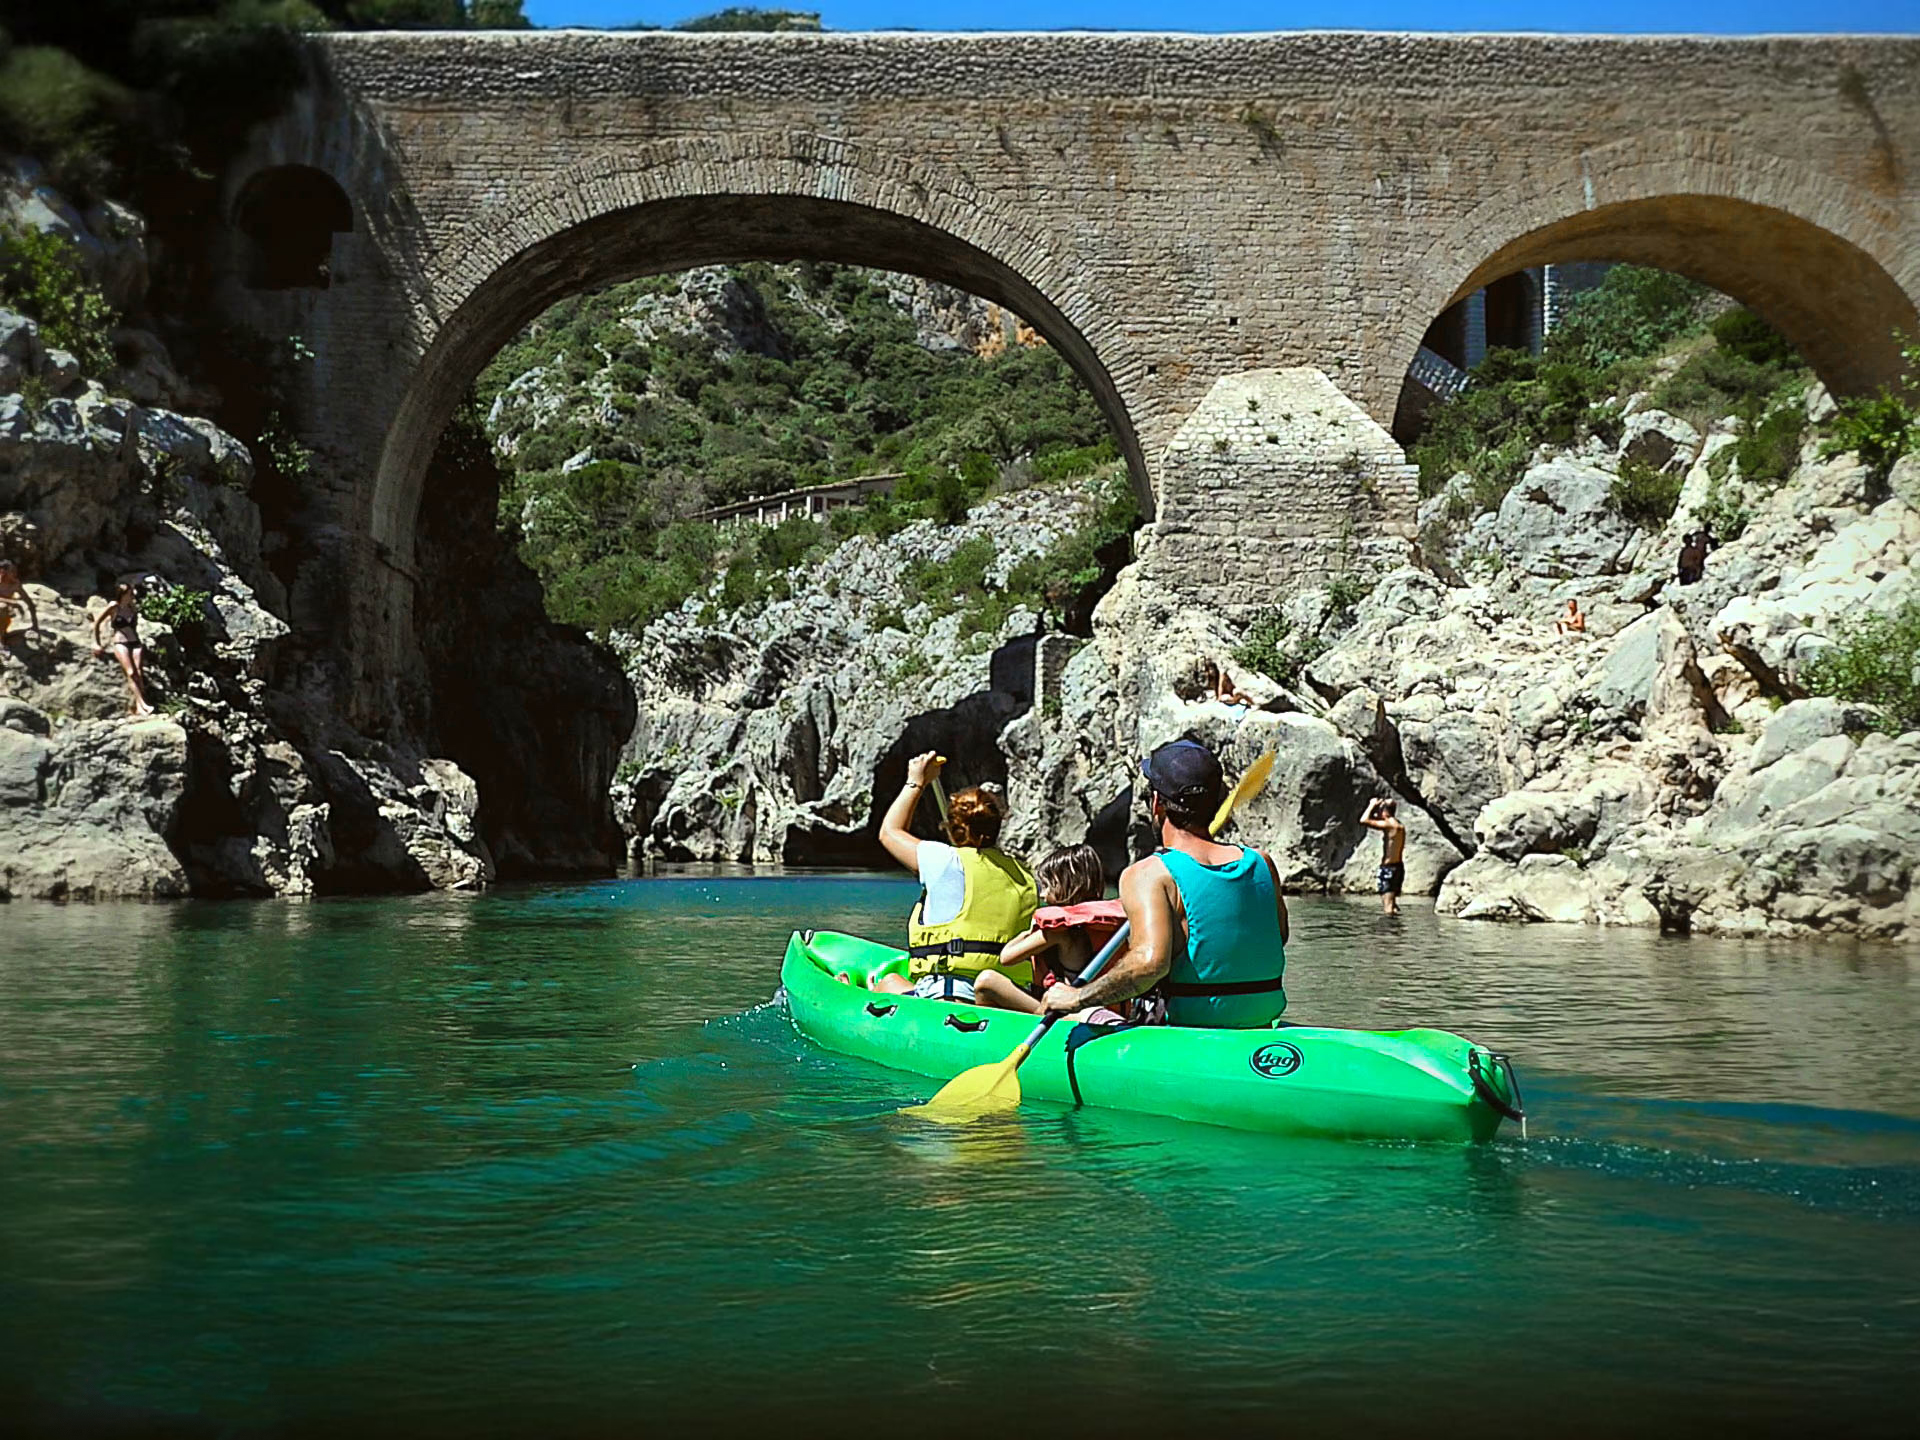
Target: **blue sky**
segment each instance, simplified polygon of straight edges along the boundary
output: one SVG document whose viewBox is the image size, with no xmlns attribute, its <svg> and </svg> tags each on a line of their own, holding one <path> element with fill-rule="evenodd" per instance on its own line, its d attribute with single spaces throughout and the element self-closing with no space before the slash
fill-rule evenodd
<svg viewBox="0 0 1920 1440">
<path fill-rule="evenodd" d="M 1685 5 L 1666 0 L 1615 0 L 1608 4 L 1517 4 L 1510 0 L 1463 0 L 1456 4 L 1418 5 L 1406 0 L 1309 0 L 1286 7 L 1231 0 L 1057 0 L 1024 3 L 1013 0 L 786 0 L 787 8 L 819 9 L 828 29 L 1011 30 L 1090 29 L 1133 30 L 1248 31 L 1284 29 L 1483 30 L 1612 33 L 1920 32 L 1920 0 L 1829 0 L 1813 8 L 1780 0 L 1697 0 Z M 640 21 L 664 25 L 722 8 L 727 2 L 657 5 L 628 0 L 525 0 L 524 12 L 537 25 L 616 26 Z"/>
</svg>

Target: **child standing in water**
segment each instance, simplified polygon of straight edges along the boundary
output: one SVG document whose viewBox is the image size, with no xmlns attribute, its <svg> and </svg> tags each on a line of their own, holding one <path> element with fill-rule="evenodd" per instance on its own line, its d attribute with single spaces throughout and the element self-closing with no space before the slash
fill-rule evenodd
<svg viewBox="0 0 1920 1440">
<path fill-rule="evenodd" d="M 997 970 L 983 971 L 975 983 L 975 1003 L 1037 1015 L 1041 1009 L 1038 998 L 1050 985 L 1079 977 L 1102 944 L 1125 919 L 1118 901 L 1103 901 L 1106 879 L 1096 850 L 1085 844 L 1054 850 L 1034 866 L 1033 872 L 1041 903 L 1030 930 L 1005 944 L 998 963 L 1003 970 L 1031 961 L 1035 983 L 1031 993 Z M 1082 1016 L 1085 1023 L 1120 1024 L 1126 1017 L 1103 1006 Z"/>
</svg>

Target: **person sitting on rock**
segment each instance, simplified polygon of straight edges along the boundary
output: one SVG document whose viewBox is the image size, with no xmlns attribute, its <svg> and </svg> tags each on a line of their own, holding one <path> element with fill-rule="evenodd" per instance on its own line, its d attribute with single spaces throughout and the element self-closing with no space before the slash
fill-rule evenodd
<svg viewBox="0 0 1920 1440">
<path fill-rule="evenodd" d="M 1404 886 L 1405 875 L 1404 854 L 1407 827 L 1396 818 L 1397 802 L 1385 796 L 1374 799 L 1360 821 L 1361 826 L 1381 832 L 1383 849 L 1377 879 L 1383 914 L 1398 915 L 1398 898 Z"/>
<path fill-rule="evenodd" d="M 1580 609 L 1576 598 L 1570 598 L 1567 603 L 1566 612 L 1553 623 L 1556 633 L 1562 635 L 1584 634 L 1587 629 L 1587 617 Z"/>
<path fill-rule="evenodd" d="M 1120 1003 L 1151 991 L 1166 998 L 1166 1024 L 1243 1030 L 1271 1025 L 1286 1009 L 1284 978 L 1289 922 L 1272 859 L 1253 847 L 1217 843 L 1211 836 L 1211 821 L 1225 798 L 1226 788 L 1219 761 L 1203 743 L 1186 737 L 1156 749 L 1141 765 L 1149 787 L 1151 815 L 1163 848 L 1127 868 L 1120 880 L 1121 903 L 1131 928 L 1129 945 L 1106 969 L 1083 986 L 1056 982 L 1042 996 L 1042 1012 L 1066 1015 Z"/>
<path fill-rule="evenodd" d="M 1243 712 L 1256 708 L 1253 699 L 1237 689 L 1225 668 L 1208 659 L 1203 662 L 1210 698 L 1230 707 L 1243 707 Z"/>
<path fill-rule="evenodd" d="M 39 624 L 33 599 L 20 582 L 17 566 L 12 559 L 0 559 L 0 648 L 9 643 L 9 633 L 16 607 L 23 604 L 28 615 L 31 629 L 38 631 Z"/>
<path fill-rule="evenodd" d="M 1035 879 L 1023 864 L 996 848 L 1006 808 L 1001 796 L 978 786 L 954 794 L 946 819 L 947 843 L 917 839 L 908 829 L 919 798 L 945 762 L 930 751 L 909 761 L 906 782 L 882 819 L 878 838 L 889 854 L 921 880 L 922 894 L 909 919 L 909 976 L 878 976 L 874 990 L 965 1002 L 974 1000 L 974 980 L 983 971 L 996 968 L 1017 986 L 1031 982 L 1031 962 L 1001 968 L 1002 947 L 1027 929 L 1039 902 Z"/>
<path fill-rule="evenodd" d="M 1097 852 L 1090 845 L 1081 844 L 1053 851 L 1032 867 L 1042 905 L 1035 911 L 1033 928 L 1002 947 L 999 969 L 982 971 L 974 981 L 976 1003 L 1033 1014 L 1041 1013 L 1038 996 L 1054 983 L 1075 980 L 1092 958 L 1098 946 L 1112 935 L 1125 918 L 1120 902 L 1103 900 L 1105 873 Z M 1122 1024 L 1129 1001 L 1118 1008 L 1101 1008 L 1082 1017 L 1088 1023 Z M 1035 978 L 1030 987 L 1017 986 L 1004 972 L 1029 963 Z"/>
<path fill-rule="evenodd" d="M 119 586 L 114 604 L 100 612 L 93 621 L 94 653 L 96 658 L 104 657 L 108 651 L 101 645 L 101 630 L 110 617 L 113 623 L 113 652 L 123 669 L 133 701 L 130 713 L 135 716 L 149 716 L 155 712 L 147 698 L 144 665 L 145 648 L 138 631 L 139 607 L 133 586 L 124 583 Z"/>
</svg>

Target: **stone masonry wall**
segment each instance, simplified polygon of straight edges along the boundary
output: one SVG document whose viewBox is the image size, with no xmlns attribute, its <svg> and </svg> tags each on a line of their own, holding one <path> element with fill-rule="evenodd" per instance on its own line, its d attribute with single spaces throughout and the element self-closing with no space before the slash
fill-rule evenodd
<svg viewBox="0 0 1920 1440">
<path fill-rule="evenodd" d="M 1356 568 L 1380 541 L 1402 556 L 1416 526 L 1417 476 L 1390 435 L 1316 369 L 1249 371 L 1220 379 L 1170 441 L 1160 468 L 1160 508 L 1143 547 L 1142 566 L 1158 580 L 1232 616 L 1272 604 L 1296 589 Z"/>
<path fill-rule="evenodd" d="M 1224 375 L 1312 364 L 1385 424 L 1426 325 L 1455 299 L 1514 269 L 1586 259 L 1630 260 L 1684 270 L 1746 301 L 1793 339 L 1836 392 L 1871 388 L 1898 366 L 1892 328 L 1920 329 L 1920 38 L 1757 39 L 1355 35 L 689 35 L 540 33 L 332 35 L 315 39 L 316 85 L 257 137 L 228 179 L 233 193 L 269 164 L 311 164 L 337 179 L 352 204 L 355 229 L 338 237 L 331 289 L 286 297 L 229 288 L 236 317 L 282 335 L 293 321 L 321 356 L 297 421 L 333 491 L 318 497 L 340 536 L 357 686 L 374 709 L 409 665 L 415 518 L 433 444 L 463 389 L 500 344 L 553 299 L 635 275 L 719 260 L 816 257 L 899 268 L 965 287 L 1030 319 L 1089 381 L 1112 421 L 1145 500 L 1157 498 L 1168 441 Z"/>
</svg>

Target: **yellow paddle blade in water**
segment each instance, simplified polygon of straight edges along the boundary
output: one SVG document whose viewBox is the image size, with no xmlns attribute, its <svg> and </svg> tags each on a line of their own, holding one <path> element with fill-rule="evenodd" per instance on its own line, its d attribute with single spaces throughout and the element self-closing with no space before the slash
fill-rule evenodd
<svg viewBox="0 0 1920 1440">
<path fill-rule="evenodd" d="M 1276 752 L 1270 750 L 1264 753 L 1251 764 L 1222 803 L 1212 820 L 1209 829 L 1214 835 L 1222 830 L 1238 806 L 1263 788 L 1275 764 Z"/>
<path fill-rule="evenodd" d="M 1021 1100 L 1021 1090 L 1017 1070 L 1031 1048 L 1023 1044 L 1004 1060 L 965 1070 L 945 1085 L 926 1103 L 901 1109 L 901 1113 L 940 1123 L 966 1123 L 993 1113 L 1017 1108 Z"/>
</svg>

